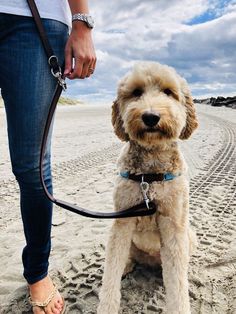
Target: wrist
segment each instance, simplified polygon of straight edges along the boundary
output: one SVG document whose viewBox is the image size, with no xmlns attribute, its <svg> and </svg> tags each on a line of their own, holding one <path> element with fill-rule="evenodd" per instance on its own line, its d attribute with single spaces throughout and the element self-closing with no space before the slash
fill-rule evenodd
<svg viewBox="0 0 236 314">
<path fill-rule="evenodd" d="M 83 21 L 76 20 L 72 22 L 72 31 L 75 30 L 73 31 L 87 33 L 91 33 L 91 31 L 92 29 L 87 26 Z"/>
</svg>

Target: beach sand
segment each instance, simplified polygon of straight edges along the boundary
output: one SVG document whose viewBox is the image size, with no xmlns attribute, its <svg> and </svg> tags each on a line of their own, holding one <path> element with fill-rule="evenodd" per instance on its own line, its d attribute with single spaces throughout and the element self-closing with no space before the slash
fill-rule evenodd
<svg viewBox="0 0 236 314">
<path fill-rule="evenodd" d="M 197 250 L 192 257 L 189 269 L 190 295 L 193 314 L 208 314 L 212 313 L 227 314 L 236 313 L 236 158 L 236 110 L 223 107 L 215 108 L 204 105 L 197 105 L 200 123 L 199 127 L 190 140 L 180 143 L 189 167 L 191 203 L 190 208 L 190 222 L 197 233 L 199 245 Z M 115 137 L 110 121 L 110 106 L 78 105 L 80 106 L 61 107 L 57 109 L 53 139 L 53 164 L 54 196 L 96 211 L 112 211 L 112 192 L 116 169 L 115 162 L 123 144 Z M 73 314 L 78 313 L 91 314 L 96 312 L 104 262 L 104 251 L 112 221 L 106 220 L 85 218 L 66 211 L 55 206 L 52 233 L 52 252 L 50 262 L 50 272 L 58 285 L 67 302 L 67 313 Z M 32 313 L 27 300 L 27 288 L 22 276 L 21 251 L 24 244 L 24 240 L 20 216 L 18 187 L 11 173 L 7 146 L 5 117 L 3 107 L 0 111 L 0 244 L 0 314 Z M 165 308 L 163 283 L 159 272 L 142 266 L 137 266 L 134 272 L 128 275 L 122 282 L 122 297 L 120 313 L 133 314 L 144 314 L 163 313 Z"/>
</svg>

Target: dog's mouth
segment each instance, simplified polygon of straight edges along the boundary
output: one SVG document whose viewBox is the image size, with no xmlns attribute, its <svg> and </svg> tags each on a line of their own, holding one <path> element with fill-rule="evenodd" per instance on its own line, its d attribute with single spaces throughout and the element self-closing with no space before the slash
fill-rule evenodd
<svg viewBox="0 0 236 314">
<path fill-rule="evenodd" d="M 158 138 L 160 136 L 167 137 L 168 134 L 162 129 L 156 126 L 157 127 L 150 127 L 139 129 L 139 130 L 136 135 L 137 135 L 138 138 L 143 139 L 146 133 L 147 134 L 157 134 Z"/>
<path fill-rule="evenodd" d="M 143 133 L 162 133 L 160 134 L 166 135 L 166 132 L 160 128 L 158 127 L 149 127 L 145 129 L 144 128 Z"/>
</svg>

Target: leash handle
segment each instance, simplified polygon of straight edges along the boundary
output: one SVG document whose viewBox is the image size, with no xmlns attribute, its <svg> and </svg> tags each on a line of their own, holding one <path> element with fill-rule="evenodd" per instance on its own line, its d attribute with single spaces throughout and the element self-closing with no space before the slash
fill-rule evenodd
<svg viewBox="0 0 236 314">
<path fill-rule="evenodd" d="M 146 208 L 146 203 L 144 202 L 127 209 L 115 212 L 105 213 L 88 210 L 61 200 L 57 200 L 48 190 L 44 180 L 43 167 L 43 162 L 45 154 L 48 136 L 51 124 L 56 107 L 63 88 L 65 88 L 65 82 L 63 78 L 62 79 L 61 69 L 58 63 L 58 59 L 54 54 L 45 31 L 44 27 L 34 0 L 27 0 L 29 6 L 42 42 L 45 51 L 48 59 L 48 62 L 51 68 L 52 75 L 57 78 L 58 84 L 56 89 L 50 106 L 49 111 L 44 129 L 40 152 L 39 171 L 40 169 L 40 179 L 45 193 L 49 200 L 59 206 L 74 213 L 87 217 L 92 218 L 100 218 L 104 219 L 115 218 L 122 218 L 153 215 L 156 211 L 156 207 L 155 203 L 151 202 L 149 204 L 149 209 Z"/>
</svg>

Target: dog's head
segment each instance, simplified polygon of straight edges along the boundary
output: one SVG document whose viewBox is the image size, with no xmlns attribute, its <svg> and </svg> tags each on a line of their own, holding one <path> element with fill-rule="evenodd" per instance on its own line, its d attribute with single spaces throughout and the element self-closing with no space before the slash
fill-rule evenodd
<svg viewBox="0 0 236 314">
<path fill-rule="evenodd" d="M 173 68 L 153 62 L 141 62 L 136 64 L 132 71 L 125 76 L 119 84 L 117 98 L 114 102 L 112 108 L 112 123 L 114 127 L 116 135 L 123 141 L 133 140 L 144 146 L 154 146 L 161 141 L 174 140 L 178 138 L 183 139 L 188 139 L 198 125 L 192 98 L 186 81 L 177 74 Z"/>
</svg>

